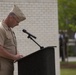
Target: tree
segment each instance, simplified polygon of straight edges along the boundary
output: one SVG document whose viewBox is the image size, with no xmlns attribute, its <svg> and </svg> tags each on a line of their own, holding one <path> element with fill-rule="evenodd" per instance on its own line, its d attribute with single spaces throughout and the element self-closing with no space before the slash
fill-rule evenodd
<svg viewBox="0 0 76 75">
<path fill-rule="evenodd" d="M 59 25 L 59 29 L 64 30 L 69 30 L 76 31 L 76 0 L 58 0 L 58 15 Z"/>
</svg>

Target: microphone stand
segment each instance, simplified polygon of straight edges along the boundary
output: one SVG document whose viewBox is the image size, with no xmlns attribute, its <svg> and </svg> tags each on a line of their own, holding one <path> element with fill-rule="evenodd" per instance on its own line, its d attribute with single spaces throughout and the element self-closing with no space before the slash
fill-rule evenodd
<svg viewBox="0 0 76 75">
<path fill-rule="evenodd" d="M 28 35 L 27 39 L 28 38 L 29 38 L 34 42 L 41 48 L 39 49 L 43 49 L 44 47 L 39 45 L 33 38 L 31 35 Z"/>
</svg>

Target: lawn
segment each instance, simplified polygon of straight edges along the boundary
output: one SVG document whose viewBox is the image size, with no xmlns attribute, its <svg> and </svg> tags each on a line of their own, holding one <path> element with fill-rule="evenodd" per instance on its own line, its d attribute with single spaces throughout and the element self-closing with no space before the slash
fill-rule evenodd
<svg viewBox="0 0 76 75">
<path fill-rule="evenodd" d="M 61 71 L 60 75 L 76 75 L 76 69 L 61 69 Z"/>
<path fill-rule="evenodd" d="M 61 69 L 59 70 L 61 71 L 60 75 L 76 75 L 76 62 L 67 62 L 69 63 L 65 62 L 61 62 L 60 65 Z"/>
</svg>

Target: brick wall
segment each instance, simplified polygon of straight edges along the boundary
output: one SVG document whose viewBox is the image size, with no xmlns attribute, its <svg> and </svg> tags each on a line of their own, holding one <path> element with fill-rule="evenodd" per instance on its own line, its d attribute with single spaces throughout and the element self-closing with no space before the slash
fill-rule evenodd
<svg viewBox="0 0 76 75">
<path fill-rule="evenodd" d="M 0 16 L 0 20 L 4 19 L 7 15 L 15 3 L 21 10 L 22 10 L 26 17 L 26 20 L 22 22 L 21 22 L 19 26 L 14 28 L 13 30 L 15 31 L 17 38 L 18 45 L 18 49 L 19 53 L 25 55 L 23 56 L 29 55 L 29 54 L 34 52 L 40 49 L 36 44 L 29 39 L 27 38 L 27 34 L 24 34 L 22 31 L 22 29 L 26 29 L 27 31 L 31 33 L 37 37 L 36 41 L 42 46 L 46 47 L 49 46 L 57 46 L 57 48 L 55 50 L 55 57 L 56 55 L 55 59 L 58 60 L 59 60 L 59 56 L 57 55 L 59 55 L 58 44 L 58 19 L 57 12 L 58 14 L 57 9 L 57 0 L 15 0 L 17 1 L 13 0 L 0 0 L 0 11 L 1 9 Z M 59 70 L 57 70 L 57 69 L 59 66 L 58 62 L 60 61 L 56 61 L 55 63 L 56 63 L 56 75 L 59 75 Z M 17 66 L 15 63 L 15 75 L 17 75 Z"/>
</svg>

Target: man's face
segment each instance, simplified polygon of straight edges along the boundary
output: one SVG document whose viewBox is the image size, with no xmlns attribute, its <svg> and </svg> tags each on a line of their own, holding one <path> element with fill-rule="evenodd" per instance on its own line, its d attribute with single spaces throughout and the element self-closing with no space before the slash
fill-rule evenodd
<svg viewBox="0 0 76 75">
<path fill-rule="evenodd" d="M 17 17 L 14 15 L 12 16 L 10 16 L 9 23 L 10 27 L 12 27 L 12 28 L 19 25 L 19 21 Z"/>
</svg>

